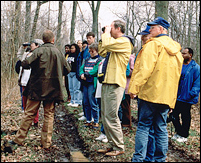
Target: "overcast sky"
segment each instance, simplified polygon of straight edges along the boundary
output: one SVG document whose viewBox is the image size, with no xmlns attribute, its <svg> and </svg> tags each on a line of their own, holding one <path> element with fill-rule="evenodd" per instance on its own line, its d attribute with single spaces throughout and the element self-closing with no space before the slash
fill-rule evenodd
<svg viewBox="0 0 201 163">
<path fill-rule="evenodd" d="M 126 10 L 126 1 L 101 1 L 101 3 L 99 11 L 99 23 L 101 23 L 101 26 L 104 26 L 108 24 L 111 24 L 112 21 L 116 19 L 120 19 L 112 12 L 116 13 L 125 12 Z M 83 14 L 91 14 L 91 10 L 89 5 L 87 1 L 78 1 Z M 68 14 L 71 15 L 72 13 L 72 11 L 73 1 L 64 1 L 63 6 L 67 9 L 71 8 L 68 10 Z M 50 1 L 52 11 L 53 10 L 58 10 L 58 1 Z M 42 11 L 44 7 L 45 8 L 47 9 L 49 5 L 49 3 L 48 3 L 41 5 L 41 9 Z M 80 11 L 78 7 L 77 8 L 77 15 L 79 15 Z M 35 10 L 36 2 L 33 4 L 35 4 L 32 8 L 32 10 Z M 97 2 L 98 1 L 95 1 L 95 5 Z"/>
</svg>

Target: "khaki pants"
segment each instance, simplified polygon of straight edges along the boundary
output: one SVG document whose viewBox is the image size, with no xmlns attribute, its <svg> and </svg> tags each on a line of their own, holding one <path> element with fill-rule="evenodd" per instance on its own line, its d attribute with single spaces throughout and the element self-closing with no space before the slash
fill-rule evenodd
<svg viewBox="0 0 201 163">
<path fill-rule="evenodd" d="M 27 104 L 24 115 L 23 116 L 21 121 L 20 128 L 16 134 L 14 141 L 15 142 L 19 144 L 23 144 L 22 143 L 26 137 L 30 127 L 39 109 L 41 101 L 35 101 L 28 99 L 27 102 Z M 46 148 L 50 147 L 51 143 L 53 129 L 53 125 L 55 108 L 54 101 L 43 101 L 44 113 L 44 119 L 43 126 L 41 134 L 41 143 L 44 148 Z"/>
<path fill-rule="evenodd" d="M 101 98 L 101 115 L 102 121 L 104 128 L 106 136 L 107 136 L 110 147 L 112 147 L 114 151 L 115 150 L 121 151 L 124 150 L 124 146 L 123 135 L 121 124 L 118 116 L 118 112 L 120 104 L 122 100 L 124 91 L 125 89 L 115 84 L 104 84 L 102 85 Z"/>
</svg>

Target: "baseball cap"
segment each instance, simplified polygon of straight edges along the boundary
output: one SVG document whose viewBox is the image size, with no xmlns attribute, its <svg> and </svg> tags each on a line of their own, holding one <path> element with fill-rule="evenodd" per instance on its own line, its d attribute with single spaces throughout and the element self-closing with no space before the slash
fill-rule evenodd
<svg viewBox="0 0 201 163">
<path fill-rule="evenodd" d="M 171 26 L 170 25 L 166 20 L 161 17 L 158 17 L 153 21 L 146 24 L 150 26 L 155 25 L 160 25 L 167 29 Z"/>
<path fill-rule="evenodd" d="M 29 43 L 35 43 L 39 45 L 40 46 L 45 43 L 40 39 L 35 39 Z"/>
<path fill-rule="evenodd" d="M 138 33 L 138 35 L 145 35 L 150 34 L 149 30 L 150 28 L 151 27 L 147 25 L 145 30 L 141 31 L 143 32 Z"/>
</svg>

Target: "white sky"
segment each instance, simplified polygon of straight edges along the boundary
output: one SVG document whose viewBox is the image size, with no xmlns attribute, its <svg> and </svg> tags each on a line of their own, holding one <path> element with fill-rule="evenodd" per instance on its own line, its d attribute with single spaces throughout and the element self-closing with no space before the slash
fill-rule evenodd
<svg viewBox="0 0 201 163">
<path fill-rule="evenodd" d="M 113 20 L 119 19 L 116 15 L 111 12 L 113 11 L 117 13 L 124 12 L 126 11 L 126 1 L 101 1 L 101 3 L 99 11 L 99 23 L 101 23 L 101 26 L 104 26 L 108 24 L 111 24 Z M 88 13 L 86 14 L 91 14 L 91 10 L 89 5 L 87 1 L 78 1 L 83 14 Z M 68 10 L 68 15 L 72 16 L 72 11 L 73 1 L 64 1 L 63 5 L 64 5 L 66 9 L 70 8 L 69 12 Z M 52 11 L 53 10 L 58 10 L 58 1 L 50 1 Z M 49 4 L 49 2 L 45 4 L 44 3 L 41 7 L 41 10 L 43 10 L 43 8 L 48 8 Z M 77 9 L 77 15 L 79 15 L 80 11 L 78 6 Z M 35 8 L 36 7 L 32 6 L 32 10 L 35 10 Z M 95 7 L 97 2 L 98 1 L 95 1 Z M 36 2 L 31 5 L 35 4 L 36 6 Z"/>
</svg>

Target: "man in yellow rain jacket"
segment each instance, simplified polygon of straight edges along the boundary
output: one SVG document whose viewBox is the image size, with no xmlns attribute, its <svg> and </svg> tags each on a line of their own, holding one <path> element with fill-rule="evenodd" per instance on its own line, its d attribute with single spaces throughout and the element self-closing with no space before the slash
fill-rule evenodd
<svg viewBox="0 0 201 163">
<path fill-rule="evenodd" d="M 138 55 L 136 60 L 129 87 L 129 91 L 132 99 L 138 95 L 139 103 L 138 108 L 139 110 L 138 115 L 139 113 L 138 125 L 135 140 L 135 152 L 132 159 L 133 162 L 142 162 L 146 155 L 147 146 L 149 131 L 151 126 L 154 125 L 154 129 L 156 144 L 155 142 L 156 149 L 154 158 L 156 162 L 165 162 L 167 150 L 168 150 L 168 133 L 166 128 L 167 126 L 166 121 L 168 112 L 175 106 L 177 95 L 178 86 L 181 73 L 182 66 L 183 60 L 181 52 L 181 45 L 172 39 L 167 35 L 167 31 L 170 25 L 166 20 L 161 17 L 157 17 L 154 21 L 147 24 L 152 27 L 149 29 L 152 38 L 147 41 Z"/>
<path fill-rule="evenodd" d="M 106 51 L 110 53 L 108 58 L 109 58 L 107 65 L 105 76 L 102 86 L 101 97 L 101 112 L 102 122 L 104 127 L 105 133 L 108 139 L 109 143 L 108 142 L 109 148 L 105 149 L 99 149 L 98 152 L 102 153 L 106 153 L 106 155 L 111 156 L 115 156 L 124 153 L 124 148 L 123 135 L 120 121 L 118 116 L 118 112 L 120 104 L 121 103 L 126 84 L 126 70 L 133 47 L 132 43 L 133 39 L 130 37 L 124 35 L 125 29 L 125 23 L 119 20 L 116 20 L 112 22 L 111 26 L 105 26 L 105 33 L 101 35 L 102 43 L 99 47 L 104 49 L 99 49 L 99 55 L 105 57 Z"/>
</svg>

